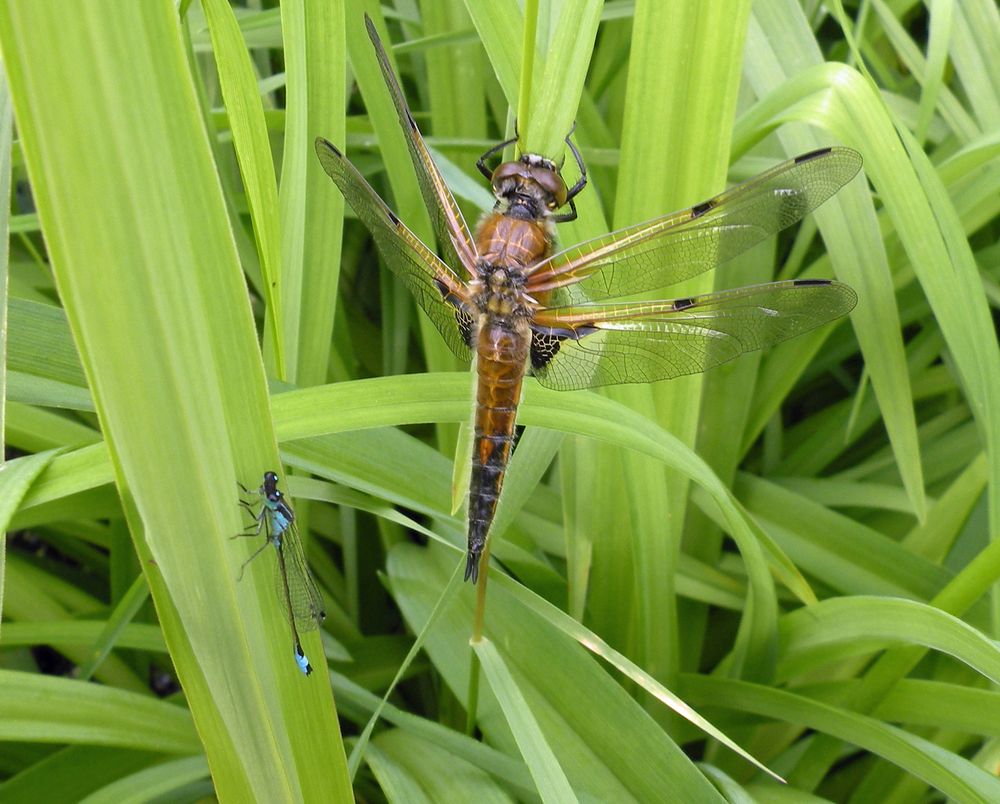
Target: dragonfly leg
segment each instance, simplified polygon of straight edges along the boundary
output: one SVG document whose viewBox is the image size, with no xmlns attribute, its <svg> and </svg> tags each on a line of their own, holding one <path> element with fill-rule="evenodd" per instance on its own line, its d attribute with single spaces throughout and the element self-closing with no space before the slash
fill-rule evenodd
<svg viewBox="0 0 1000 804">
<path fill-rule="evenodd" d="M 567 200 L 570 204 L 575 219 L 576 211 L 572 201 L 577 194 L 584 189 L 588 181 L 586 167 L 581 155 L 568 134 L 565 141 L 574 156 L 581 174 L 579 180 L 567 191 Z M 575 121 L 573 127 L 570 132 L 571 135 L 576 126 Z"/>
<path fill-rule="evenodd" d="M 488 180 L 492 180 L 493 172 L 485 164 L 486 160 L 500 152 L 505 148 L 517 142 L 518 136 L 516 135 L 512 138 L 494 146 L 484 153 L 476 162 L 476 166 L 479 170 Z"/>
<path fill-rule="evenodd" d="M 550 220 L 557 223 L 573 221 L 577 219 L 577 212 L 573 198 L 568 198 L 568 202 L 571 212 L 550 216 Z"/>
</svg>

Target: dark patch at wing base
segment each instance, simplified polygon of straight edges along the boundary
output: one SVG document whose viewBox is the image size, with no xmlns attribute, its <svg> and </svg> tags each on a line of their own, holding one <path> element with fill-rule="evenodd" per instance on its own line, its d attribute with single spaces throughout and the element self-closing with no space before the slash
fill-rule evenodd
<svg viewBox="0 0 1000 804">
<path fill-rule="evenodd" d="M 533 330 L 530 347 L 530 358 L 533 371 L 537 372 L 541 370 L 558 354 L 562 338 Z"/>
<path fill-rule="evenodd" d="M 793 280 L 747 287 L 676 301 L 588 305 L 545 312 L 555 326 L 563 314 L 569 330 L 575 321 L 590 320 L 589 330 L 582 330 L 578 339 L 556 337 L 558 349 L 542 353 L 547 359 L 535 365 L 535 339 L 540 333 L 533 333 L 532 354 L 534 374 L 543 385 L 560 391 L 620 384 L 653 382 L 706 371 L 745 353 L 772 346 L 830 322 L 850 312 L 858 300 L 851 287 L 835 281 Z"/>
</svg>

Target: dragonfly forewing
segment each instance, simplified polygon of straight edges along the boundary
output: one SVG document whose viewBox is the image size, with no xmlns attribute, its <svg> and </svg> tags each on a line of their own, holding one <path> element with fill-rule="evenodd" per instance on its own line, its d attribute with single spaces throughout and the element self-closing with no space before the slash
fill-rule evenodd
<svg viewBox="0 0 1000 804">
<path fill-rule="evenodd" d="M 735 257 L 770 236 L 802 219 L 832 196 L 858 173 L 862 164 L 860 155 L 851 149 L 835 147 L 806 154 L 782 164 L 701 204 L 591 240 L 559 252 L 533 268 L 526 287 L 530 294 L 555 291 L 551 298 L 551 307 L 626 296 L 665 287 L 687 280 Z"/>
<path fill-rule="evenodd" d="M 370 231 L 388 267 L 405 285 L 442 335 L 454 353 L 465 360 L 472 359 L 469 341 L 472 321 L 466 288 L 451 269 L 411 232 L 387 206 L 359 172 L 333 144 L 322 138 L 317 138 L 315 148 L 323 168 L 340 190 L 355 213 Z"/>
<path fill-rule="evenodd" d="M 477 256 L 473 238 L 455 199 L 432 159 L 409 109 L 372 20 L 366 14 L 365 21 L 369 37 L 372 42 L 383 77 L 398 115 L 421 191 L 441 252 L 449 265 L 460 277 L 476 277 Z"/>
</svg>

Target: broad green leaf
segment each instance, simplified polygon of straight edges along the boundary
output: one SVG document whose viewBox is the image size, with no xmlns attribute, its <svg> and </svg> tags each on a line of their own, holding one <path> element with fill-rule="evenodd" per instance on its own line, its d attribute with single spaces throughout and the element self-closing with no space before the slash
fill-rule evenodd
<svg viewBox="0 0 1000 804">
<path fill-rule="evenodd" d="M 0 35 L 33 190 L 69 323 L 94 395 L 124 510 L 220 794 L 290 800 L 346 781 L 340 740 L 318 739 L 320 728 L 337 735 L 331 699 L 321 683 L 305 684 L 291 662 L 287 628 L 270 589 L 259 595 L 251 582 L 237 586 L 235 572 L 243 552 L 227 538 L 241 528 L 233 485 L 238 476 L 248 481 L 278 464 L 269 431 L 266 389 L 245 289 L 171 5 L 124 4 L 110 17 L 87 4 L 57 9 L 39 4 L 8 5 L 0 16 Z M 19 49 L 29 30 L 60 48 L 60 60 L 44 59 L 36 49 Z M 103 138 L 67 138 L 58 132 L 81 128 L 104 130 Z M 62 93 L 63 103 L 44 102 L 55 91 Z M 254 667 L 254 673 L 233 673 L 233 667 Z M 272 580 L 260 573 L 257 583 L 270 587 Z"/>
</svg>

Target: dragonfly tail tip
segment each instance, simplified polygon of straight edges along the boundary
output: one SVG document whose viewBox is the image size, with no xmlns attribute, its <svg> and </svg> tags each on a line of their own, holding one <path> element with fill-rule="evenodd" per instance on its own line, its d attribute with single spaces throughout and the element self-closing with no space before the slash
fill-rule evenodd
<svg viewBox="0 0 1000 804">
<path fill-rule="evenodd" d="M 465 581 L 471 581 L 474 585 L 478 580 L 479 568 L 481 552 L 477 550 L 470 550 L 467 556 L 467 560 L 464 578 Z"/>
</svg>

